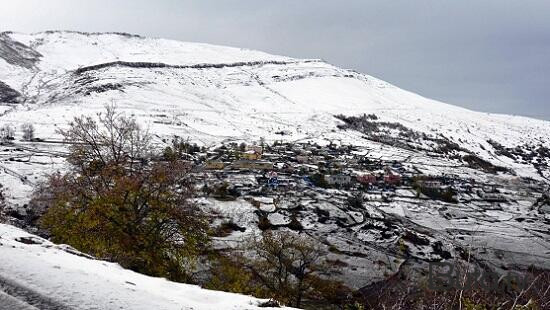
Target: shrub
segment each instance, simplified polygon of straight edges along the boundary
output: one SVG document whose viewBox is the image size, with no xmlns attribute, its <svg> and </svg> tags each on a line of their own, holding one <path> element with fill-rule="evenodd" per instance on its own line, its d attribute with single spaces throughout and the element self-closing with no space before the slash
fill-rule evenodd
<svg viewBox="0 0 550 310">
<path fill-rule="evenodd" d="M 301 231 L 304 229 L 302 224 L 301 223 L 298 219 L 296 215 L 293 215 L 292 214 L 290 223 L 287 226 L 288 228 L 295 231 Z"/>
<path fill-rule="evenodd" d="M 318 187 L 324 188 L 328 188 L 329 186 L 324 176 L 325 175 L 319 174 L 318 173 L 310 176 L 310 179 L 313 184 Z"/>
<path fill-rule="evenodd" d="M 171 141 L 171 145 L 166 147 L 163 152 L 162 156 L 164 160 L 171 161 L 175 160 L 184 159 L 189 155 L 191 155 L 201 151 L 201 148 L 196 144 L 191 144 L 188 140 L 184 140 L 180 137 L 175 136 Z"/>
<path fill-rule="evenodd" d="M 403 273 L 366 287 L 361 290 L 362 302 L 366 309 L 405 309 L 418 310 L 431 309 L 436 310 L 459 309 L 469 309 L 473 310 L 484 309 L 495 309 L 526 310 L 547 309 L 550 302 L 550 292 L 548 284 L 550 280 L 550 271 L 529 269 L 525 273 L 529 280 L 527 288 L 516 288 L 506 287 L 505 281 L 499 281 L 499 289 L 485 289 L 483 279 L 477 277 L 474 282 L 469 284 L 465 282 L 459 283 L 459 287 L 454 287 L 443 290 L 432 290 L 424 283 L 418 283 L 417 275 L 408 275 Z"/>
<path fill-rule="evenodd" d="M 214 198 L 215 198 L 222 201 L 230 201 L 234 200 L 239 196 L 239 192 L 237 191 L 232 187 L 231 188 L 229 182 L 224 182 L 219 184 L 214 185 L 213 191 L 212 193 Z"/>
<path fill-rule="evenodd" d="M 242 232 L 246 231 L 246 228 L 242 227 L 241 227 L 232 221 L 228 221 L 221 223 L 221 224 L 213 233 L 214 236 L 219 237 L 226 237 L 230 235 L 235 231 L 239 231 Z"/>
<path fill-rule="evenodd" d="M 245 268 L 243 264 L 245 258 L 235 251 L 229 255 L 218 255 L 212 262 L 213 265 L 211 270 L 212 274 L 211 278 L 205 286 L 206 288 L 216 290 L 221 290 L 229 292 L 260 296 L 265 296 L 266 292 L 254 282 L 254 276 L 251 271 Z"/>
<path fill-rule="evenodd" d="M 364 199 L 362 194 L 361 193 L 357 193 L 347 198 L 347 202 L 348 206 L 352 209 L 363 209 L 363 205 Z"/>
<path fill-rule="evenodd" d="M 341 309 L 351 301 L 352 291 L 340 281 L 336 281 L 331 278 L 337 268 L 336 264 L 327 262 L 324 258 L 327 254 L 320 245 L 310 238 L 286 231 L 266 231 L 258 238 L 254 238 L 248 241 L 243 248 L 222 254 L 218 253 L 212 261 L 212 276 L 205 286 L 209 289 L 213 289 L 252 295 L 262 298 L 269 298 L 283 304 L 311 309 L 328 306 L 332 310 L 334 305 Z M 363 309 L 359 307 L 349 309 Z"/>
<path fill-rule="evenodd" d="M 180 161 L 150 162 L 149 136 L 140 129 L 135 120 L 116 113 L 113 107 L 108 107 L 106 114 L 99 114 L 99 123 L 90 117 L 75 118 L 67 131 L 60 131 L 66 141 L 77 142 L 70 145 L 69 172 L 52 174 L 35 192 L 34 203 L 44 205 L 46 210 L 40 221 L 41 226 L 49 232 L 55 242 L 67 243 L 82 251 L 101 258 L 119 262 L 122 266 L 147 274 L 166 277 L 178 281 L 190 281 L 185 265 L 190 265 L 208 242 L 207 223 L 204 216 L 192 202 L 193 190 L 187 175 L 189 168 Z"/>
<path fill-rule="evenodd" d="M 242 142 L 243 143 L 239 144 L 239 151 L 241 152 L 245 152 L 247 147 L 246 143 Z"/>
<path fill-rule="evenodd" d="M 497 166 L 475 155 L 470 154 L 462 157 L 462 160 L 466 162 L 471 168 L 476 169 L 482 170 L 488 173 L 496 174 L 498 172 L 510 172 L 509 169 L 503 167 Z"/>
<path fill-rule="evenodd" d="M 263 215 L 259 217 L 258 226 L 259 229 L 263 231 L 265 231 L 271 229 L 273 226 L 269 219 L 267 215 Z"/>
</svg>

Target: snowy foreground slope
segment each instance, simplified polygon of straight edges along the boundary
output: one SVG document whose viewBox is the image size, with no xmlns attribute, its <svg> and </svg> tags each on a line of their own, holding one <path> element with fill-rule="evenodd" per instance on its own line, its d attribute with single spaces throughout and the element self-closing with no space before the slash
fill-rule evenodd
<svg viewBox="0 0 550 310">
<path fill-rule="evenodd" d="M 302 210 L 296 216 L 309 233 L 335 250 L 330 257 L 347 264 L 342 277 L 351 287 L 360 288 L 394 273 L 411 258 L 422 260 L 439 260 L 448 253 L 454 257 L 466 249 L 474 253 L 480 262 L 502 269 L 531 266 L 550 268 L 550 210 L 540 201 L 550 184 L 550 122 L 523 117 L 480 113 L 425 98 L 364 74 L 335 67 L 320 60 L 295 59 L 242 49 L 148 38 L 124 34 L 102 34 L 67 32 L 46 32 L 34 34 L 0 33 L 0 126 L 9 125 L 18 129 L 24 123 L 33 123 L 39 141 L 21 141 L 21 131 L 17 130 L 13 144 L 0 147 L 0 181 L 8 190 L 8 200 L 13 206 L 24 207 L 35 185 L 45 174 L 63 168 L 65 148 L 56 132 L 75 116 L 100 112 L 106 104 L 115 103 L 119 109 L 135 116 L 154 135 L 159 147 L 174 134 L 212 149 L 226 142 L 257 142 L 262 137 L 270 144 L 276 140 L 289 142 L 298 150 L 307 142 L 322 145 L 352 145 L 358 149 L 343 155 L 388 164 L 398 163 L 406 172 L 432 176 L 451 176 L 467 185 L 475 184 L 474 191 L 461 194 L 455 204 L 421 198 L 411 186 L 399 188 L 388 197 L 382 190 L 369 192 L 363 210 L 351 210 L 345 203 L 351 192 L 332 189 L 306 188 L 295 195 Z M 92 287 L 109 287 L 136 303 L 142 299 L 171 307 L 170 298 L 183 298 L 180 308 L 194 306 L 183 302 L 186 297 L 219 295 L 196 288 L 144 277 L 105 263 L 71 255 L 42 240 L 40 245 L 25 245 L 10 237 L 24 233 L 8 226 L 2 226 L 0 257 L 8 263 L 0 265 L 0 277 L 9 276 L 11 270 L 20 273 L 21 284 L 45 295 L 55 294 L 56 289 L 71 289 L 62 285 L 60 277 L 76 277 Z M 257 207 L 246 197 L 228 203 L 205 198 L 203 204 L 248 229 L 242 235 L 257 231 Z M 376 125 L 384 128 L 377 136 L 343 127 L 345 116 L 376 115 Z M 264 197 L 256 202 L 274 224 L 288 224 L 291 211 L 274 203 L 277 197 Z M 475 191 L 494 187 L 506 202 L 495 202 Z M 151 297 L 139 289 L 147 285 L 168 287 Z M 73 296 L 91 300 L 111 290 L 106 289 Z M 238 296 L 230 302 L 248 305 L 254 299 Z M 216 305 L 200 304 L 195 309 L 218 309 Z M 398 251 L 405 244 L 412 252 L 404 256 Z M 243 236 L 238 232 L 226 238 L 228 243 Z M 247 176 L 254 184 L 257 176 Z M 68 260 L 66 266 L 55 260 Z M 444 145 L 450 152 L 439 152 Z M 422 238 L 411 237 L 412 232 Z"/>
<path fill-rule="evenodd" d="M 152 309 L 199 310 L 239 309 L 271 309 L 257 306 L 265 301 L 241 295 L 207 290 L 196 286 L 170 282 L 164 279 L 148 277 L 122 268 L 118 265 L 89 258 L 66 246 L 59 246 L 11 226 L 0 224 L 0 309 L 16 310 L 21 309 L 137 309 L 148 310 Z"/>
</svg>

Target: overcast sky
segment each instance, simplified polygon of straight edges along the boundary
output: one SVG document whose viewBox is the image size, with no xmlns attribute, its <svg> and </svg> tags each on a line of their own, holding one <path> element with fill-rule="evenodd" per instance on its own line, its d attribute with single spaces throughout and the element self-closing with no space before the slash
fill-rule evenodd
<svg viewBox="0 0 550 310">
<path fill-rule="evenodd" d="M 30 32 L 49 30 L 114 31 L 128 32 L 142 35 L 257 49 L 272 53 L 304 58 L 321 58 L 333 64 L 369 74 L 428 97 L 480 111 L 525 115 L 550 120 L 550 1 L 512 0 L 477 1 L 463 0 L 400 0 L 358 1 L 284 0 L 271 1 L 253 0 L 198 0 L 194 1 L 178 0 L 77 0 L 0 0 L 0 31 L 7 30 Z"/>
</svg>

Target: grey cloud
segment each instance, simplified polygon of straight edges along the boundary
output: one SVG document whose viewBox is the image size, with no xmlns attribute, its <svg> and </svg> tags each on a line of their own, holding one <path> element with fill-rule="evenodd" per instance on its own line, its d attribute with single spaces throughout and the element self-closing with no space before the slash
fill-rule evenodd
<svg viewBox="0 0 550 310">
<path fill-rule="evenodd" d="M 428 97 L 482 111 L 526 115 L 550 120 L 550 78 L 550 2 L 541 0 L 521 1 L 492 0 L 488 1 L 441 1 L 433 0 L 353 1 L 283 0 L 275 1 L 241 0 L 203 0 L 199 1 L 171 0 L 146 1 L 142 0 L 90 1 L 50 0 L 0 0 L 0 29 L 32 32 L 50 29 L 67 29 L 87 31 L 123 31 L 152 36 L 251 48 L 273 53 L 306 58 L 322 58 L 333 64 L 367 73 Z"/>
</svg>

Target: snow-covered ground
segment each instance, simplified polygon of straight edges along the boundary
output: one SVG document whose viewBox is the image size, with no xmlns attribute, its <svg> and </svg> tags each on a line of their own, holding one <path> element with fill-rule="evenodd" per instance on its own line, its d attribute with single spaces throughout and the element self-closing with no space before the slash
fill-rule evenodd
<svg viewBox="0 0 550 310">
<path fill-rule="evenodd" d="M 203 289 L 197 286 L 171 282 L 164 279 L 145 276 L 122 268 L 116 264 L 93 259 L 81 254 L 67 246 L 57 245 L 8 225 L 0 224 L 0 309 L 6 309 L 5 305 L 13 305 L 14 309 L 131 309 L 135 310 L 166 309 L 185 310 L 256 309 L 271 309 L 257 306 L 266 301 L 246 296 Z"/>
<path fill-rule="evenodd" d="M 506 147 L 514 147 L 525 144 L 534 146 L 550 144 L 550 122 L 523 117 L 481 113 L 435 101 L 401 89 L 373 77 L 348 70 L 341 69 L 321 61 L 295 59 L 242 49 L 115 34 L 86 34 L 71 32 L 49 32 L 34 34 L 3 33 L 0 37 L 0 80 L 22 94 L 24 103 L 2 112 L 0 122 L 18 126 L 25 122 L 35 123 L 39 137 L 52 138 L 57 127 L 63 126 L 77 114 L 94 113 L 102 109 L 104 104 L 114 102 L 121 108 L 136 116 L 158 136 L 177 134 L 207 145 L 224 140 L 233 139 L 249 141 L 263 137 L 270 141 L 282 139 L 292 141 L 308 139 L 340 141 L 344 143 L 365 143 L 352 134 L 334 129 L 341 122 L 334 118 L 335 114 L 357 115 L 374 113 L 383 121 L 400 123 L 418 132 L 441 135 L 493 163 L 514 168 L 519 175 L 540 178 L 533 166 L 495 154 L 488 140 L 493 140 Z"/>
<path fill-rule="evenodd" d="M 550 122 L 517 116 L 481 113 L 435 101 L 401 89 L 371 76 L 339 68 L 319 60 L 295 59 L 242 49 L 117 34 L 92 34 L 72 32 L 46 32 L 34 34 L 0 33 L 0 81 L 21 95 L 16 102 L 0 102 L 0 126 L 9 125 L 18 129 L 24 123 L 34 123 L 37 137 L 47 140 L 43 142 L 22 142 L 20 129 L 16 131 L 15 145 L 0 147 L 0 182 L 8 189 L 8 202 L 22 206 L 27 202 L 34 186 L 45 174 L 63 168 L 64 147 L 56 130 L 67 125 L 75 115 L 99 113 L 106 104 L 114 103 L 123 111 L 136 117 L 155 137 L 157 142 L 176 134 L 208 147 L 230 141 L 251 143 L 263 137 L 268 143 L 276 140 L 357 145 L 367 158 L 389 161 L 397 161 L 427 174 L 460 176 L 482 182 L 505 182 L 497 178 L 512 179 L 511 173 L 499 176 L 485 173 L 466 167 L 460 160 L 429 156 L 424 152 L 396 147 L 366 139 L 358 131 L 337 129 L 342 122 L 335 115 L 375 114 L 380 121 L 400 124 L 417 132 L 447 140 L 493 164 L 510 169 L 516 176 L 532 178 L 550 184 L 549 158 L 533 157 L 532 161 L 502 155 L 489 140 L 511 149 L 520 148 L 526 152 L 550 144 Z M 0 276 L 10 276 L 8 280 L 41 296 L 55 297 L 55 301 L 86 307 L 98 304 L 102 310 L 127 302 L 134 309 L 226 309 L 253 308 L 257 300 L 248 297 L 207 291 L 199 288 L 147 277 L 124 270 L 115 265 L 74 255 L 44 240 L 40 244 L 28 245 L 14 240 L 25 233 L 12 227 L 1 225 Z M 550 260 L 547 234 L 543 222 L 529 207 L 532 202 L 512 201 L 502 210 L 485 210 L 483 205 L 471 204 L 452 207 L 441 204 L 419 204 L 412 199 L 413 194 L 402 191 L 399 199 L 386 204 L 374 201 L 367 206 L 370 215 L 383 211 L 422 227 L 438 238 L 471 238 L 483 256 L 490 260 L 503 250 L 515 254 L 527 265 Z M 374 244 L 373 232 L 360 230 L 334 234 L 315 226 L 317 218 L 302 223 L 307 227 L 319 229 L 319 234 L 329 235 L 330 243 L 348 252 L 369 252 L 369 258 L 343 257 L 351 267 L 345 276 L 362 285 L 361 281 L 384 276 L 383 270 L 370 271 L 369 262 L 384 260 L 384 244 Z M 221 203 L 207 201 L 211 208 L 218 211 L 231 210 L 237 213 L 228 215 L 244 226 L 254 222 L 253 208 L 244 201 Z M 364 221 L 360 213 L 346 213 L 324 201 L 315 206 L 354 222 Z M 280 214 L 270 214 L 270 221 L 283 224 L 289 220 Z M 533 224 L 513 219 L 526 214 Z M 262 202 L 262 208 L 273 208 L 272 204 Z"/>
</svg>

